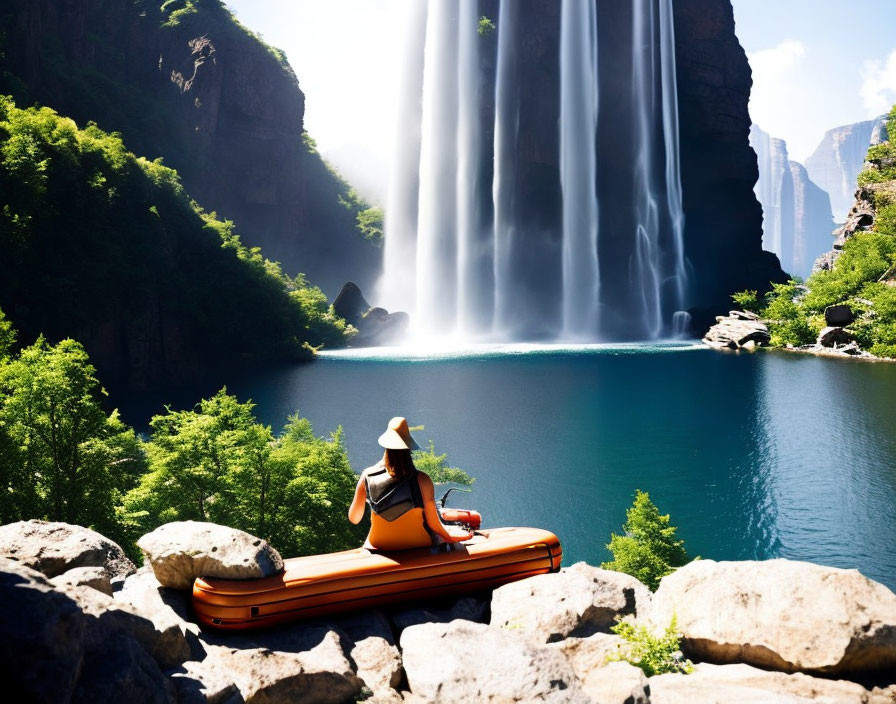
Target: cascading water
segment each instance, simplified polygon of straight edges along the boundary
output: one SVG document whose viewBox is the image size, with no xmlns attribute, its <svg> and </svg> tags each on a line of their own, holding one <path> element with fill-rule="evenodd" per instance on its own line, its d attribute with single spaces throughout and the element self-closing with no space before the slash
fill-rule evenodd
<svg viewBox="0 0 896 704">
<path fill-rule="evenodd" d="M 563 242 L 562 249 L 563 301 L 563 337 L 568 339 L 581 338 L 593 339 L 598 329 L 599 275 L 597 248 L 598 222 L 598 205 L 596 193 L 596 137 L 598 110 L 597 31 L 595 6 L 591 0 L 563 0 L 561 11 L 561 48 L 560 173 L 563 198 Z"/>
<path fill-rule="evenodd" d="M 431 0 L 409 4 L 408 44 L 399 110 L 399 135 L 387 202 L 384 274 L 379 291 L 383 303 L 393 309 L 414 310 L 413 325 L 420 337 L 490 335 L 500 341 L 535 334 L 582 340 L 651 339 L 680 330 L 687 294 L 672 0 L 633 0 L 631 7 L 601 5 L 593 0 L 567 0 L 534 8 L 512 0 L 499 1 L 495 37 L 480 25 L 478 0 Z M 613 71 L 600 80 L 597 47 Z M 553 46 L 556 68 L 550 66 L 550 54 L 537 53 Z M 617 36 L 626 23 L 632 41 Z M 598 119 L 598 102 L 612 106 Z M 610 100 L 598 101 L 605 90 Z"/>
<path fill-rule="evenodd" d="M 458 39 L 457 4 L 454 0 L 430 0 L 427 19 L 423 82 L 423 116 L 421 136 L 419 209 L 416 260 L 416 328 L 430 335 L 453 329 L 456 323 L 457 219 L 457 196 L 458 70 L 457 61 Z"/>
<path fill-rule="evenodd" d="M 482 302 L 491 300 L 480 272 L 483 254 L 480 250 L 480 219 L 481 209 L 478 197 L 480 186 L 479 176 L 482 141 L 479 110 L 480 106 L 478 34 L 476 30 L 479 18 L 477 0 L 460 0 L 458 23 L 458 87 L 459 101 L 457 147 L 457 179 L 456 186 L 458 211 L 457 222 L 457 323 L 460 336 L 475 335 L 482 332 L 483 317 Z"/>
<path fill-rule="evenodd" d="M 513 247 L 516 239 L 514 214 L 515 206 L 514 202 L 519 122 L 519 84 L 516 42 L 519 6 L 517 2 L 503 1 L 500 6 L 498 22 L 499 26 L 495 99 L 494 154 L 495 161 L 493 185 L 494 219 L 494 329 L 499 335 L 511 326 L 510 302 L 514 294 L 511 284 L 513 280 L 511 268 Z"/>
<path fill-rule="evenodd" d="M 423 80 L 423 60 L 425 29 L 427 10 L 425 3 L 410 3 L 403 30 L 406 41 L 400 67 L 400 83 L 396 107 L 393 158 L 390 168 L 384 223 L 383 275 L 377 288 L 377 297 L 380 304 L 390 309 L 406 309 L 415 299 L 415 273 L 419 179 L 421 106 L 420 91 Z"/>
</svg>

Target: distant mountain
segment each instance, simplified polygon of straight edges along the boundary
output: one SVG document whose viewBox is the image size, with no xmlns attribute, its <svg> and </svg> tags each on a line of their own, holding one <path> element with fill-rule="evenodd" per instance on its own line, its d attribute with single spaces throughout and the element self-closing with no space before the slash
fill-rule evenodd
<svg viewBox="0 0 896 704">
<path fill-rule="evenodd" d="M 807 169 L 797 162 L 790 160 L 784 140 L 772 137 L 755 125 L 750 130 L 750 144 L 756 152 L 760 175 L 754 191 L 763 209 L 763 249 L 777 254 L 785 271 L 803 278 L 809 275 L 816 257 L 830 248 L 832 240 L 831 233 L 834 225 L 830 199 L 827 193 L 810 179 Z"/>
<path fill-rule="evenodd" d="M 875 119 L 837 127 L 827 131 L 812 155 L 806 159 L 805 167 L 811 179 L 829 194 L 834 215 L 836 222 L 843 222 L 853 202 L 856 186 L 856 179 L 863 167 L 869 145 L 882 141 L 881 130 L 885 130 L 883 116 Z"/>
</svg>

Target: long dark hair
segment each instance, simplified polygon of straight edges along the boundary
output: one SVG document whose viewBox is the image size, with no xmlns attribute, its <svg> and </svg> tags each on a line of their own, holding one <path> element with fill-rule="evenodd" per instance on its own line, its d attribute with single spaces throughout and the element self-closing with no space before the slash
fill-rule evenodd
<svg viewBox="0 0 896 704">
<path fill-rule="evenodd" d="M 411 451 L 406 449 L 385 449 L 384 464 L 391 477 L 401 479 L 409 476 L 417 470 L 412 459 Z"/>
</svg>

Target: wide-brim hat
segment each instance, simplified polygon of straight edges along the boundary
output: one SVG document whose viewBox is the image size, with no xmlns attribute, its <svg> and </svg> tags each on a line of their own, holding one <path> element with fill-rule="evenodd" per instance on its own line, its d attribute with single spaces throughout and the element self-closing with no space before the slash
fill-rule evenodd
<svg viewBox="0 0 896 704">
<path fill-rule="evenodd" d="M 389 421 L 387 429 L 378 439 L 378 444 L 386 449 L 407 450 L 414 450 L 419 449 L 419 445 L 415 442 L 410 433 L 407 421 L 404 417 L 394 417 Z"/>
</svg>

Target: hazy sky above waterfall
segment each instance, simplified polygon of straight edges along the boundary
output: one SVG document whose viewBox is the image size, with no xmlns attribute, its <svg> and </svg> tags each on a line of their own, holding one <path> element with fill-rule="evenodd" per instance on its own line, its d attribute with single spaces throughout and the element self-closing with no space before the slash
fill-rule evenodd
<svg viewBox="0 0 896 704">
<path fill-rule="evenodd" d="M 734 0 L 737 35 L 749 56 L 755 77 L 750 109 L 753 120 L 769 133 L 787 141 L 792 159 L 805 160 L 829 128 L 868 119 L 887 110 L 896 100 L 896 0 Z M 225 0 L 243 24 L 286 52 L 307 98 L 306 126 L 325 156 L 370 197 L 383 198 L 393 134 L 397 64 L 402 44 L 402 4 L 424 0 Z"/>
</svg>

